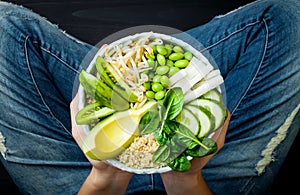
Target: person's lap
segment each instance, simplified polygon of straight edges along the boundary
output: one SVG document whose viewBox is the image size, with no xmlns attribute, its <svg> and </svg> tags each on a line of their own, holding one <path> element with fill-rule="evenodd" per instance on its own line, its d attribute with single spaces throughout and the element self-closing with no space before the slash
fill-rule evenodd
<svg viewBox="0 0 300 195">
<path fill-rule="evenodd" d="M 227 105 L 232 114 L 224 148 L 211 160 L 202 172 L 211 188 L 224 189 L 230 194 L 241 192 L 261 193 L 270 186 L 282 163 L 299 129 L 299 115 L 295 116 L 299 109 L 300 96 L 298 83 L 300 78 L 299 71 L 299 17 L 296 16 L 299 9 L 299 3 L 288 1 L 284 3 L 280 1 L 267 3 L 261 1 L 242 9 L 243 13 L 233 12 L 226 16 L 217 18 L 203 28 L 201 27 L 193 29 L 188 32 L 199 39 L 199 41 L 204 43 L 204 51 L 208 50 L 218 65 L 225 78 L 225 84 L 227 96 Z M 205 34 L 210 29 L 216 30 L 215 25 L 219 31 L 211 40 L 211 33 Z M 230 189 L 225 187 L 230 185 Z M 216 194 L 221 193 L 217 190 Z M 227 22 L 223 21 L 225 17 Z"/>
<path fill-rule="evenodd" d="M 263 188 L 261 192 L 269 186 L 278 170 L 300 126 L 299 116 L 288 129 L 293 115 L 299 108 L 299 65 L 299 53 L 297 49 L 299 45 L 299 26 L 296 20 L 297 3 L 293 6 L 276 1 L 278 7 L 261 1 L 221 17 L 217 17 L 209 23 L 186 32 L 199 40 L 204 47 L 200 48 L 205 54 L 208 52 L 220 69 L 225 79 L 227 105 L 232 114 L 229 128 L 224 148 L 212 159 L 203 171 L 204 176 L 215 194 L 224 194 L 223 188 L 227 194 L 248 193 L 260 193 L 253 188 Z M 81 63 L 88 53 L 87 61 L 92 58 L 96 48 L 69 37 L 53 25 L 36 15 L 22 8 L 13 9 L 4 3 L 1 7 L 0 29 L 1 43 L 0 56 L 0 81 L 1 91 L 0 98 L 3 103 L 3 111 L 0 115 L 1 132 L 5 140 L 5 159 L 1 159 L 21 191 L 36 194 L 75 194 L 89 173 L 90 166 L 81 151 L 72 138 L 69 111 L 69 104 L 72 98 L 74 80 L 82 68 Z M 130 192 L 141 190 L 164 189 L 159 175 L 135 175 L 128 188 Z M 276 158 L 274 162 L 269 163 L 270 158 Z M 275 132 L 281 130 L 281 135 Z M 263 154 L 264 149 L 270 149 Z"/>
</svg>

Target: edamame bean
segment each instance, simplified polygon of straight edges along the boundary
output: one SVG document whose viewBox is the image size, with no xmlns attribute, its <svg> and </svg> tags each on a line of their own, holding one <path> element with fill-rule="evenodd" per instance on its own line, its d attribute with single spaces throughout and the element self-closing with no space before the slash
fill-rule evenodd
<svg viewBox="0 0 300 195">
<path fill-rule="evenodd" d="M 180 70 L 178 67 L 173 66 L 171 67 L 170 68 L 168 75 L 171 76 L 172 76 Z"/>
<path fill-rule="evenodd" d="M 160 91 L 156 93 L 155 94 L 154 98 L 157 100 L 159 100 L 163 99 L 165 95 L 165 91 Z"/>
<path fill-rule="evenodd" d="M 155 54 L 156 53 L 157 53 L 156 45 L 152 45 L 150 46 Z"/>
<path fill-rule="evenodd" d="M 169 69 L 169 66 L 165 65 L 163 66 L 158 66 L 156 69 L 156 73 L 159 75 L 163 75 L 167 73 L 168 73 Z"/>
<path fill-rule="evenodd" d="M 166 64 L 170 66 L 174 66 L 174 62 L 172 60 L 168 59 L 167 58 Z"/>
<path fill-rule="evenodd" d="M 153 72 L 150 72 L 148 76 L 149 76 L 150 79 L 153 79 L 155 75 Z"/>
<path fill-rule="evenodd" d="M 168 88 L 170 85 L 170 81 L 168 77 L 169 76 L 164 75 L 162 77 L 161 75 L 160 81 L 161 85 L 166 88 Z"/>
<path fill-rule="evenodd" d="M 184 53 L 185 60 L 186 59 L 190 61 L 192 59 L 193 55 L 191 52 L 188 51 Z"/>
<path fill-rule="evenodd" d="M 152 80 L 152 82 L 156 83 L 160 83 L 161 77 L 161 75 L 155 75 Z"/>
<path fill-rule="evenodd" d="M 189 61 L 185 59 L 181 59 L 183 60 L 177 60 L 174 64 L 176 67 L 181 68 L 185 68 L 189 63 Z"/>
<path fill-rule="evenodd" d="M 165 65 L 166 64 L 166 60 L 165 57 L 161 54 L 157 54 L 157 62 L 161 65 Z"/>
<path fill-rule="evenodd" d="M 170 44 L 165 44 L 165 47 L 167 51 L 167 54 L 164 56 L 168 57 L 172 52 L 172 48 Z"/>
<path fill-rule="evenodd" d="M 179 46 L 177 45 L 173 47 L 173 51 L 177 53 L 184 53 L 184 50 Z"/>
<path fill-rule="evenodd" d="M 173 53 L 171 54 L 170 54 L 168 58 L 173 61 L 179 60 L 183 58 L 184 56 L 184 54 L 182 53 Z"/>
<path fill-rule="evenodd" d="M 154 61 L 155 57 L 153 54 L 151 54 L 147 53 L 149 52 L 145 52 L 145 55 L 147 59 L 153 59 Z"/>
<path fill-rule="evenodd" d="M 152 91 L 146 91 L 146 94 L 145 92 L 146 97 L 154 99 L 152 98 L 155 98 L 155 93 Z"/>
<path fill-rule="evenodd" d="M 163 86 L 159 83 L 153 83 L 151 88 L 154 92 L 158 92 L 163 90 Z"/>
<path fill-rule="evenodd" d="M 150 67 L 154 68 L 155 67 L 155 63 L 156 63 L 154 59 L 150 58 L 147 60 L 147 61 Z"/>
<path fill-rule="evenodd" d="M 168 53 L 166 48 L 162 45 L 157 45 L 156 48 L 157 52 L 162 55 L 166 55 Z"/>
</svg>

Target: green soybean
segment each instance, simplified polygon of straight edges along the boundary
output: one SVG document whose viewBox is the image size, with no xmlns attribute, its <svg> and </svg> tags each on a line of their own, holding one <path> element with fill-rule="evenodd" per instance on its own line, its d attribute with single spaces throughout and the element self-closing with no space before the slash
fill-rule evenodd
<svg viewBox="0 0 300 195">
<path fill-rule="evenodd" d="M 161 65 L 165 65 L 166 63 L 166 58 L 161 54 L 157 54 L 157 62 Z"/>
<path fill-rule="evenodd" d="M 162 77 L 161 75 L 160 81 L 161 85 L 166 88 L 168 88 L 170 85 L 170 81 L 168 77 L 169 76 L 164 75 Z"/>
<path fill-rule="evenodd" d="M 147 60 L 147 61 L 150 67 L 154 68 L 155 67 L 155 63 L 156 63 L 154 59 L 150 58 Z"/>
<path fill-rule="evenodd" d="M 147 59 L 153 59 L 154 60 L 155 59 L 155 55 L 151 54 L 150 54 L 147 52 L 145 52 L 145 55 Z"/>
<path fill-rule="evenodd" d="M 193 55 L 191 52 L 188 51 L 184 53 L 184 58 L 190 61 L 192 59 Z"/>
<path fill-rule="evenodd" d="M 180 70 L 178 67 L 173 66 L 171 67 L 170 68 L 170 69 L 168 73 L 169 76 L 172 76 Z"/>
<path fill-rule="evenodd" d="M 146 91 L 146 94 L 145 92 L 146 97 L 154 99 L 152 98 L 155 98 L 155 93 L 152 91 Z"/>
<path fill-rule="evenodd" d="M 155 54 L 156 53 L 157 53 L 156 45 L 152 45 L 150 46 Z"/>
<path fill-rule="evenodd" d="M 154 83 L 160 83 L 161 77 L 161 75 L 155 75 L 152 80 Z"/>
<path fill-rule="evenodd" d="M 176 45 L 176 46 L 173 47 L 173 51 L 177 53 L 184 53 L 184 51 L 181 47 Z"/>
<path fill-rule="evenodd" d="M 165 95 L 165 91 L 160 91 L 156 93 L 155 94 L 154 98 L 157 100 L 159 100 L 163 99 Z"/>
<path fill-rule="evenodd" d="M 174 66 L 174 62 L 172 60 L 168 59 L 167 58 L 166 64 L 170 66 Z"/>
<path fill-rule="evenodd" d="M 189 61 L 185 59 L 181 59 L 183 60 L 177 60 L 174 64 L 176 67 L 181 68 L 185 68 L 189 63 Z"/>
<path fill-rule="evenodd" d="M 184 54 L 182 53 L 173 53 L 171 54 L 170 54 L 168 58 L 173 61 L 179 60 L 183 58 L 184 56 Z"/>
<path fill-rule="evenodd" d="M 169 66 L 165 65 L 163 66 L 158 66 L 156 69 L 156 73 L 159 75 L 163 75 L 167 73 L 168 73 L 169 69 Z"/>
<path fill-rule="evenodd" d="M 172 52 L 172 46 L 169 44 L 165 44 L 165 47 L 167 51 L 167 54 L 165 55 L 166 57 L 169 56 Z"/>
<path fill-rule="evenodd" d="M 148 76 L 149 76 L 150 79 L 153 79 L 155 75 L 153 72 L 150 72 Z"/>
<path fill-rule="evenodd" d="M 156 48 L 157 52 L 162 55 L 166 55 L 168 53 L 166 48 L 162 45 L 157 45 Z"/>
<path fill-rule="evenodd" d="M 159 83 L 153 83 L 151 88 L 154 92 L 158 92 L 163 90 L 163 86 Z"/>
</svg>

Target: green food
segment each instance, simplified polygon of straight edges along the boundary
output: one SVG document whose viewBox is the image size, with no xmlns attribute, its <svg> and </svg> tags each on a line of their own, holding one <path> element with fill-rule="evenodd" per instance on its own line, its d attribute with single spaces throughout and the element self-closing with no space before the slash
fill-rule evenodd
<svg viewBox="0 0 300 195">
<path fill-rule="evenodd" d="M 79 80 L 85 91 L 90 97 L 94 99 L 100 103 L 100 106 L 111 108 L 115 110 L 125 110 L 129 108 L 129 104 L 128 101 L 123 98 L 117 93 L 116 93 L 107 85 L 102 81 L 97 78 L 91 74 L 86 72 L 85 70 L 82 70 L 79 76 Z"/>
<path fill-rule="evenodd" d="M 215 123 L 212 129 L 214 131 L 220 128 L 224 122 L 227 116 L 227 112 L 225 107 L 222 103 L 215 100 L 209 99 L 202 99 L 198 98 L 190 102 L 189 105 L 198 106 L 209 111 L 209 113 L 211 113 L 210 119 L 215 122 Z"/>
<path fill-rule="evenodd" d="M 184 53 L 184 49 L 183 51 L 182 47 L 181 47 L 177 45 L 173 47 L 173 51 L 177 53 Z"/>
<path fill-rule="evenodd" d="M 215 118 L 209 111 L 204 108 L 200 106 L 187 105 L 185 108 L 189 110 L 189 111 L 193 113 L 198 117 L 200 129 L 199 127 L 199 133 L 197 136 L 200 138 L 204 137 L 214 128 L 215 124 Z"/>
<path fill-rule="evenodd" d="M 97 72 L 89 73 L 83 70 L 79 77 L 80 82 L 84 89 L 88 98 L 95 102 L 84 106 L 76 116 L 76 123 L 81 124 L 89 124 L 97 122 L 87 137 L 83 149 L 87 155 L 93 159 L 109 159 L 115 157 L 131 144 L 135 136 L 152 133 L 160 145 L 152 159 L 154 163 L 164 162 L 173 170 L 183 172 L 191 168 L 190 157 L 198 158 L 213 153 L 217 150 L 217 144 L 211 139 L 206 136 L 221 127 L 227 116 L 227 110 L 223 104 L 220 92 L 214 88 L 222 81 L 214 79 L 215 75 L 220 76 L 218 72 L 211 73 L 210 67 L 202 61 L 196 60 L 192 53 L 177 45 L 165 43 L 161 45 L 149 45 L 148 49 L 140 50 L 131 57 L 128 66 L 127 61 L 116 62 L 129 53 L 114 51 L 117 55 L 112 61 L 110 57 L 106 60 L 102 57 L 98 56 L 95 63 Z M 209 90 L 201 86 L 205 76 L 210 87 Z M 144 55 L 142 60 L 133 62 L 133 58 Z M 132 120 L 125 117 L 126 112 L 131 113 Z M 134 106 L 141 103 L 143 112 Z M 141 91 L 137 91 L 135 87 L 140 87 Z M 139 67 L 139 63 L 147 65 Z M 123 129 L 129 129 L 130 134 Z M 130 74 L 135 77 L 126 77 Z M 191 79 L 188 83 L 186 78 Z M 144 95 L 142 100 L 140 94 Z M 146 78 L 143 74 L 148 74 Z M 185 86 L 189 84 L 194 86 Z"/>
<path fill-rule="evenodd" d="M 106 107 L 101 107 L 101 103 L 100 102 L 96 102 L 86 106 L 78 112 L 75 119 L 76 119 L 77 124 L 89 124 L 94 121 L 99 119 L 110 115 L 114 113 L 115 111 L 116 110 Z"/>
<path fill-rule="evenodd" d="M 111 66 L 105 59 L 100 56 L 98 56 L 96 60 L 96 67 L 100 75 L 100 79 L 102 80 L 116 93 L 123 97 L 126 101 L 133 102 L 137 101 L 137 97 L 131 90 L 123 80 L 123 79 L 118 76 L 118 75 Z M 112 78 L 110 78 L 110 76 L 108 76 L 107 72 L 109 72 Z M 116 80 L 116 82 L 113 82 L 112 79 Z"/>
<path fill-rule="evenodd" d="M 184 56 L 184 54 L 180 53 L 173 53 L 171 54 L 170 54 L 168 58 L 173 61 L 179 60 L 183 58 Z"/>
<path fill-rule="evenodd" d="M 180 59 L 182 60 L 178 60 L 174 63 L 174 67 L 175 66 L 179 68 L 185 68 L 189 63 L 190 62 L 186 59 Z"/>
<path fill-rule="evenodd" d="M 187 51 L 185 52 L 183 48 L 177 45 L 166 44 L 162 45 L 152 45 L 151 47 L 153 50 L 154 55 L 147 53 L 145 55 L 148 63 L 152 70 L 146 72 L 149 74 L 149 78 L 153 78 L 149 81 L 152 82 L 152 87 L 156 83 L 160 83 L 164 88 L 159 90 L 155 87 L 150 89 L 146 88 L 147 91 L 153 90 L 155 93 L 154 97 L 153 94 L 154 93 L 146 92 L 148 98 L 153 98 L 160 101 L 163 97 L 161 96 L 166 93 L 160 91 L 166 91 L 170 89 L 170 82 L 169 78 L 175 74 L 181 69 L 186 67 L 189 63 L 193 56 L 191 52 Z"/>
<path fill-rule="evenodd" d="M 157 61 L 160 65 L 164 66 L 166 64 L 166 60 L 164 56 L 165 55 L 163 55 L 159 53 L 158 55 L 157 53 Z"/>
<path fill-rule="evenodd" d="M 155 138 L 159 142 L 160 146 L 154 154 L 152 159 L 154 163 L 158 163 L 165 162 L 173 170 L 182 172 L 190 169 L 191 165 L 187 157 L 187 156 L 200 157 L 213 153 L 217 150 L 217 146 L 215 142 L 209 138 L 201 137 L 198 136 L 200 123 L 195 115 L 185 108 L 186 106 L 183 104 L 184 96 L 181 88 L 177 87 L 178 88 L 171 88 L 166 94 L 161 104 L 160 110 L 151 110 L 142 117 L 139 128 L 142 135 L 143 134 L 154 133 Z M 191 130 L 194 126 L 195 125 L 196 129 Z M 191 107 L 195 108 L 197 107 L 191 106 Z"/>
<path fill-rule="evenodd" d="M 126 149 L 132 142 L 135 137 L 139 135 L 138 129 L 139 123 L 142 117 L 146 113 L 151 109 L 156 107 L 157 103 L 154 101 L 148 101 L 144 106 L 139 109 L 135 110 L 129 110 L 117 112 L 102 120 L 94 127 L 93 127 L 88 135 L 84 139 L 83 146 L 82 144 L 83 151 L 87 156 L 95 160 L 104 160 L 114 158 Z"/>
<path fill-rule="evenodd" d="M 160 100 L 164 98 L 165 94 L 165 91 L 159 91 L 155 93 L 154 97 L 156 100 Z"/>
</svg>

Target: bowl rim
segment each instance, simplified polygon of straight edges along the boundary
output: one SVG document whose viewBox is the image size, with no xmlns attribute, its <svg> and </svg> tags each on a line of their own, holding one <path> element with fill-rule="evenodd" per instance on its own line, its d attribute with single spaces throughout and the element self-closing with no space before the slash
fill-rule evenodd
<svg viewBox="0 0 300 195">
<path fill-rule="evenodd" d="M 207 62 L 205 63 L 210 63 L 206 57 L 203 54 L 188 43 L 180 39 L 173 36 L 160 33 L 157 33 L 152 31 L 149 32 L 144 32 L 138 33 L 131 35 L 126 36 L 111 43 L 107 45 L 108 46 L 104 49 L 99 49 L 92 60 L 89 64 L 86 69 L 86 72 L 91 72 L 95 66 L 96 60 L 99 55 L 102 56 L 104 55 L 106 50 L 107 49 L 111 50 L 110 49 L 117 45 L 124 43 L 125 41 L 132 40 L 142 37 L 156 38 L 160 38 L 161 39 L 165 42 L 172 43 L 181 46 L 184 50 L 189 51 L 198 59 Z M 116 159 L 107 159 L 106 162 L 122 170 L 138 174 L 147 174 L 162 173 L 173 170 L 171 168 L 167 166 L 159 168 L 135 168 L 127 166 Z M 78 90 L 79 99 L 78 110 L 82 109 L 85 105 L 85 93 L 83 88 L 80 84 Z M 83 125 L 84 130 L 89 133 L 90 129 L 88 125 Z M 221 89 L 219 86 L 218 89 L 221 93 Z M 189 160 L 193 159 L 190 156 Z"/>
</svg>

